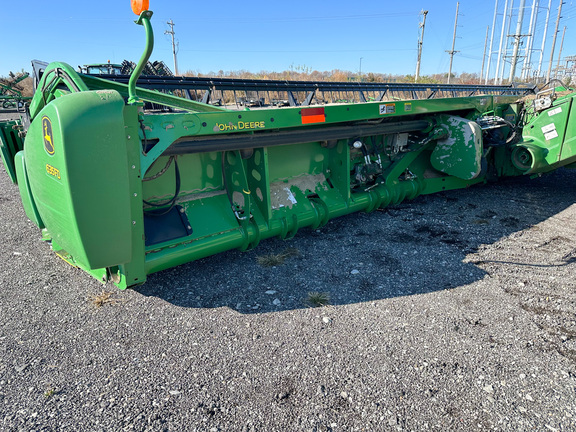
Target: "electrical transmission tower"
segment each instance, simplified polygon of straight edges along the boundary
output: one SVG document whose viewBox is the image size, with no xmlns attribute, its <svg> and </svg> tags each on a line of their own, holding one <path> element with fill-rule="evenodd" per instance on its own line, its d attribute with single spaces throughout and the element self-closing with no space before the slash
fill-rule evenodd
<svg viewBox="0 0 576 432">
<path fill-rule="evenodd" d="M 513 43 L 514 47 L 512 56 L 510 69 L 509 82 L 512 83 L 514 79 L 519 56 L 520 45 L 522 44 L 521 39 L 529 35 L 522 34 L 522 28 L 525 9 L 525 0 L 521 0 L 520 6 L 518 12 L 517 25 L 515 34 L 510 36 L 514 39 Z"/>
<path fill-rule="evenodd" d="M 493 85 L 499 84 L 500 80 L 501 62 L 503 71 L 503 58 L 502 53 L 504 42 L 504 38 L 506 26 L 507 16 L 507 12 L 509 5 L 509 0 L 506 0 L 504 7 L 503 18 L 500 37 L 499 42 L 499 47 L 498 51 L 496 68 Z"/>
<path fill-rule="evenodd" d="M 532 55 L 534 50 L 533 46 L 535 38 L 536 27 L 538 16 L 537 11 L 539 7 L 539 0 L 533 0 L 528 34 L 528 38 L 525 51 L 525 55 L 524 64 L 522 68 L 521 75 L 521 79 L 528 79 L 530 75 L 532 68 Z"/>
<path fill-rule="evenodd" d="M 544 54 L 546 44 L 546 40 L 548 28 L 551 9 L 552 0 L 549 0 L 547 10 L 543 36 L 542 38 L 542 42 L 536 76 L 537 76 L 539 80 L 541 76 L 542 66 Z"/>
<path fill-rule="evenodd" d="M 491 61 L 493 53 L 493 47 L 495 31 L 496 24 L 497 18 L 498 4 L 499 0 L 495 0 L 495 3 L 494 14 L 491 33 L 490 40 L 490 46 L 488 56 L 488 61 L 486 74 L 485 79 L 485 83 L 487 86 L 490 73 Z"/>
</svg>

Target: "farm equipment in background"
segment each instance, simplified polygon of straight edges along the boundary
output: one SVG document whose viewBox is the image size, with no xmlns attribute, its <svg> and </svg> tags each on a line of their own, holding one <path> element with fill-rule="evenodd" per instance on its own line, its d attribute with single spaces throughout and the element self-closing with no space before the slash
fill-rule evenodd
<svg viewBox="0 0 576 432">
<path fill-rule="evenodd" d="M 108 77 L 111 76 L 124 75 L 128 76 L 135 70 L 137 65 L 135 63 L 125 59 L 121 64 L 116 64 L 108 62 L 104 63 L 91 64 L 82 66 L 78 66 L 78 71 L 84 74 L 104 76 Z M 163 61 L 156 61 L 152 62 L 148 61 L 145 66 L 142 72 L 142 76 L 148 76 L 169 77 L 173 76 L 173 74 Z"/>
<path fill-rule="evenodd" d="M 539 174 L 576 163 L 576 116 L 571 109 L 576 93 L 562 86 L 549 93 L 535 94 L 535 88 L 460 86 L 400 85 L 395 96 L 376 88 L 369 102 L 365 87 L 353 88 L 354 103 L 329 103 L 330 84 L 344 89 L 352 83 L 311 83 L 269 82 L 257 84 L 268 88 L 267 100 L 288 100 L 290 106 L 234 109 L 234 102 L 213 107 L 205 97 L 195 100 L 192 82 L 176 77 L 161 82 L 157 79 L 137 81 L 153 50 L 152 11 L 138 10 L 138 24 L 145 27 L 147 41 L 145 53 L 130 77 L 106 78 L 79 73 L 67 64 L 55 62 L 45 67 L 29 109 L 30 122 L 0 122 L 1 157 L 12 180 L 17 183 L 27 217 L 34 222 L 59 256 L 103 281 L 113 281 L 120 289 L 146 282 L 146 275 L 231 249 L 249 250 L 270 237 L 290 238 L 304 227 L 317 228 L 342 215 L 360 211 L 368 212 L 423 195 L 470 186 L 500 177 Z M 441 92 L 461 92 L 459 97 L 432 97 Z M 146 109 L 149 104 L 166 107 L 164 111 Z M 398 100 L 398 92 L 408 92 L 413 96 Z M 205 83 L 211 95 L 216 84 Z M 238 85 L 228 92 L 245 91 Z"/>
<path fill-rule="evenodd" d="M 82 66 L 78 66 L 78 70 L 80 73 L 94 75 L 121 75 L 124 71 L 122 65 L 108 62 L 109 63 L 102 63 L 90 64 Z"/>
<path fill-rule="evenodd" d="M 10 79 L 0 80 L 0 107 L 6 109 L 23 108 L 26 102 L 30 101 L 32 97 L 26 97 L 22 96 L 22 92 L 23 88 L 19 86 L 19 83 L 28 78 L 29 74 L 24 72 L 17 75 L 15 75 L 10 71 Z"/>
<path fill-rule="evenodd" d="M 172 77 L 173 73 L 163 61 L 156 61 L 152 62 L 148 61 L 144 67 L 140 76 Z M 125 74 L 131 74 L 135 70 L 137 66 L 135 63 L 128 60 L 124 60 L 122 64 L 122 72 Z"/>
</svg>

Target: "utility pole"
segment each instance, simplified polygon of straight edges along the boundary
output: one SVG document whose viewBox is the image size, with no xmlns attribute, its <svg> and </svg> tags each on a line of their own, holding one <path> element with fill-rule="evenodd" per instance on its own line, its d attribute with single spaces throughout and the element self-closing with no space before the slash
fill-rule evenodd
<svg viewBox="0 0 576 432">
<path fill-rule="evenodd" d="M 561 56 L 563 48 L 564 39 L 567 27 L 565 26 L 564 25 L 562 40 L 561 38 L 561 43 L 559 53 L 556 67 L 555 78 L 557 78 L 560 66 Z"/>
<path fill-rule="evenodd" d="M 522 79 L 528 79 L 531 68 L 531 59 L 533 47 L 534 38 L 535 30 L 537 19 L 537 14 L 536 12 L 539 6 L 539 0 L 533 0 L 532 4 L 532 8 L 530 21 L 528 35 L 528 39 L 525 54 L 525 58 L 521 76 Z"/>
<path fill-rule="evenodd" d="M 489 52 L 487 69 L 486 74 L 485 83 L 487 86 L 490 73 L 491 60 L 493 52 L 493 46 L 495 29 L 497 17 L 498 4 L 498 0 L 495 0 L 494 17 L 493 16 L 492 30 L 490 40 L 490 47 Z"/>
<path fill-rule="evenodd" d="M 459 10 L 459 2 L 457 2 L 456 14 L 455 19 L 454 32 L 453 36 L 452 49 L 449 51 L 445 51 L 449 53 L 450 57 L 450 62 L 448 76 L 447 80 L 447 84 L 450 84 L 452 69 L 453 62 L 453 58 L 455 53 L 460 52 L 454 50 L 455 46 L 456 33 Z"/>
<path fill-rule="evenodd" d="M 507 19 L 506 38 L 506 42 L 504 43 L 504 47 L 502 57 L 502 65 L 498 78 L 498 84 L 502 84 L 504 76 L 506 59 L 508 58 L 508 37 L 510 36 L 513 12 L 514 0 L 511 0 L 510 2 Z"/>
<path fill-rule="evenodd" d="M 556 22 L 554 35 L 552 45 L 550 56 L 549 66 L 548 68 L 546 80 L 547 84 L 550 81 L 551 71 L 552 70 L 553 58 L 555 47 L 561 16 L 561 12 L 563 3 L 563 0 L 560 0 L 560 3 L 558 9 L 558 14 Z"/>
<path fill-rule="evenodd" d="M 171 28 L 170 32 L 169 30 L 165 31 L 165 34 L 170 34 L 172 39 L 172 43 L 173 55 L 174 62 L 175 76 L 179 76 L 178 68 L 177 63 L 176 46 L 175 39 L 174 24 L 171 18 L 171 20 L 167 23 Z"/>
<path fill-rule="evenodd" d="M 424 34 L 426 19 L 428 12 L 427 10 L 422 10 L 419 14 L 423 16 L 422 21 L 419 25 L 419 33 L 418 48 L 417 61 L 415 78 L 415 82 L 419 82 L 420 73 L 421 59 L 423 42 Z"/>
<path fill-rule="evenodd" d="M 498 81 L 500 70 L 500 64 L 503 60 L 502 55 L 502 51 L 505 31 L 507 12 L 509 1 L 510 0 L 506 0 L 503 15 L 503 19 L 501 33 L 500 37 L 498 55 L 496 69 L 495 73 L 494 82 L 493 84 L 496 85 Z"/>
<path fill-rule="evenodd" d="M 521 0 L 520 6 L 518 12 L 518 16 L 517 23 L 516 32 L 513 36 L 515 40 L 513 43 L 514 45 L 510 70 L 509 81 L 511 83 L 513 82 L 515 75 L 518 58 L 518 55 L 521 42 L 522 34 L 522 29 L 524 13 L 525 5 L 526 0 Z"/>
<path fill-rule="evenodd" d="M 549 22 L 551 7 L 552 0 L 549 0 L 547 11 L 546 19 L 542 41 L 538 67 L 537 74 L 538 80 L 540 79 L 542 67 L 544 53 L 547 34 L 547 33 Z"/>
<path fill-rule="evenodd" d="M 480 76 L 480 83 L 482 82 L 484 71 L 485 61 L 487 45 L 488 40 L 489 26 L 487 26 L 485 41 L 483 54 L 482 61 L 482 66 Z"/>
<path fill-rule="evenodd" d="M 360 57 L 359 68 L 359 79 L 361 82 L 362 78 L 362 61 L 363 57 Z"/>
</svg>

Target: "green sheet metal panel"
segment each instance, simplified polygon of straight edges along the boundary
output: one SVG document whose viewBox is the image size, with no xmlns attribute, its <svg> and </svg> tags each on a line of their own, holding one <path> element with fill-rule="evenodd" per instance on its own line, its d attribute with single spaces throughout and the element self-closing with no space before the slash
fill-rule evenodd
<svg viewBox="0 0 576 432">
<path fill-rule="evenodd" d="M 45 228 L 37 209 L 30 187 L 23 151 L 19 151 L 15 156 L 14 160 L 15 166 L 15 170 L 18 180 L 19 178 L 18 185 L 22 203 L 27 217 L 41 229 Z"/>
<path fill-rule="evenodd" d="M 78 264 L 85 268 L 92 269 L 117 265 L 132 260 L 131 241 L 132 220 L 130 212 L 125 129 L 123 119 L 124 101 L 118 93 L 113 91 L 88 91 L 63 96 L 45 106 L 30 126 L 25 143 L 25 158 L 32 193 L 41 218 L 54 241 L 71 255 Z"/>
<path fill-rule="evenodd" d="M 0 154 L 6 170 L 13 183 L 17 183 L 17 178 L 14 157 L 18 151 L 22 150 L 22 140 L 18 134 L 19 122 L 15 121 L 6 121 L 0 123 Z"/>
<path fill-rule="evenodd" d="M 574 112 L 574 96 L 569 98 L 569 104 L 564 105 L 564 109 L 568 109 L 566 125 L 564 132 L 561 154 L 560 155 L 559 161 L 565 161 L 569 159 L 573 159 L 576 154 L 576 116 Z"/>
<path fill-rule="evenodd" d="M 512 163 L 525 174 L 530 174 L 538 172 L 546 172 L 572 161 L 571 158 L 576 154 L 573 139 L 575 122 L 569 122 L 573 96 L 557 99 L 551 108 L 541 112 L 523 127 L 523 140 L 512 150 Z M 569 139 L 568 144 L 564 141 L 567 135 Z"/>
<path fill-rule="evenodd" d="M 478 124 L 472 121 L 456 116 L 451 116 L 441 115 L 437 116 L 441 123 L 448 131 L 448 137 L 438 140 L 430 159 L 432 166 L 437 170 L 446 174 L 465 180 L 471 180 L 479 176 L 481 171 L 482 143 L 482 131 Z"/>
</svg>

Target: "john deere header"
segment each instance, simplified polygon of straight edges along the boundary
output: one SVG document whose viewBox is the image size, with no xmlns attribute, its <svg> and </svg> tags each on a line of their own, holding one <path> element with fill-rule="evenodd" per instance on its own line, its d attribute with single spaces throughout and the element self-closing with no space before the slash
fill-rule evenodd
<svg viewBox="0 0 576 432">
<path fill-rule="evenodd" d="M 34 222 L 58 255 L 103 281 L 111 280 L 121 288 L 144 283 L 148 274 L 231 249 L 248 250 L 269 237 L 291 238 L 302 228 L 323 226 L 331 219 L 356 211 L 371 211 L 424 194 L 465 187 L 500 177 L 543 173 L 576 162 L 576 116 L 571 109 L 575 95 L 570 88 L 553 87 L 523 100 L 482 85 L 464 97 L 388 99 L 385 90 L 368 99 L 360 88 L 361 97 L 353 103 L 327 103 L 312 92 L 300 97 L 295 92 L 305 84 L 266 82 L 276 97 L 252 97 L 247 90 L 242 104 L 223 96 L 217 106 L 192 91 L 183 77 L 180 89 L 161 92 L 140 76 L 153 48 L 152 14 L 146 1 L 132 1 L 132 7 L 146 35 L 146 47 L 135 71 L 126 79 L 79 74 L 66 63 L 54 62 L 45 67 L 24 121 L 0 123 L 1 155 L 9 176 L 18 184 L 26 216 Z M 449 86 L 453 95 L 471 87 Z M 415 97 L 417 87 L 404 86 Z M 249 83 L 257 90 L 264 83 Z"/>
</svg>

